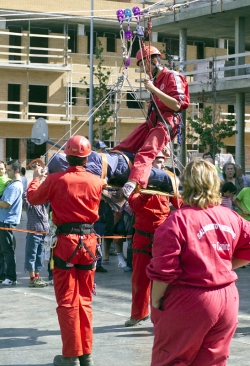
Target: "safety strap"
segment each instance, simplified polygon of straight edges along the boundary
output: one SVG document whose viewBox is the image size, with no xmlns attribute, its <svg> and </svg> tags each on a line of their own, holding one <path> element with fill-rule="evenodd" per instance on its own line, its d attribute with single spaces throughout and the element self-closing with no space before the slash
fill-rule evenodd
<svg viewBox="0 0 250 366">
<path fill-rule="evenodd" d="M 107 179 L 106 181 L 107 173 L 108 163 L 107 158 L 107 154 L 103 153 L 99 153 L 99 154 L 102 158 L 102 173 L 101 177 L 103 184 L 103 186 L 106 186 L 107 184 Z"/>
<path fill-rule="evenodd" d="M 174 173 L 166 169 L 167 170 L 164 170 L 168 175 L 170 177 L 173 189 L 174 195 L 175 197 L 178 196 L 179 189 L 178 184 L 179 186 L 179 180 Z"/>
<path fill-rule="evenodd" d="M 112 150 L 111 152 L 117 153 L 123 156 L 127 163 L 130 169 L 131 170 L 133 166 L 132 162 L 129 160 L 128 156 L 127 156 L 122 152 L 118 150 Z"/>
<path fill-rule="evenodd" d="M 71 255 L 68 259 L 66 263 L 70 266 L 73 266 L 70 262 L 73 257 L 74 257 L 76 253 L 80 248 L 84 247 L 85 249 L 95 262 L 96 262 L 96 257 L 89 249 L 86 245 L 83 240 L 83 235 L 91 234 L 91 233 L 95 232 L 92 224 L 84 223 L 66 223 L 57 227 L 57 234 L 63 234 L 61 233 L 72 234 L 78 234 L 80 237 L 78 244 Z"/>
<path fill-rule="evenodd" d="M 138 229 L 135 229 L 135 233 L 137 233 L 144 236 L 148 237 L 152 237 L 151 238 L 155 235 L 153 234 L 148 232 L 142 231 Z"/>
<path fill-rule="evenodd" d="M 135 228 L 135 233 L 148 237 L 152 238 L 151 239 L 150 243 L 143 247 L 144 248 L 138 249 L 132 249 L 132 252 L 135 253 L 143 253 L 150 256 L 151 257 L 152 257 L 152 253 L 145 250 L 148 248 L 152 248 L 153 242 L 153 238 L 154 234 L 147 232 L 136 229 Z"/>
<path fill-rule="evenodd" d="M 96 262 L 94 262 L 90 264 L 86 265 L 80 264 L 72 264 L 64 261 L 60 258 L 56 256 L 53 256 L 54 261 L 54 265 L 59 268 L 61 269 L 68 270 L 73 268 L 74 267 L 81 270 L 93 270 L 96 266 Z"/>
</svg>

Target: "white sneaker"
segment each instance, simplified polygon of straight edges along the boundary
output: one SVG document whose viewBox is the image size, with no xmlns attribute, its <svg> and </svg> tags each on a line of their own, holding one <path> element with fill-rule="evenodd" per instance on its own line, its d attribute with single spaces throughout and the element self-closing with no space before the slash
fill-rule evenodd
<svg viewBox="0 0 250 366">
<path fill-rule="evenodd" d="M 17 283 L 17 281 L 12 281 L 8 279 L 5 279 L 2 283 L 3 286 L 7 286 L 16 285 Z"/>
<path fill-rule="evenodd" d="M 118 262 L 118 267 L 121 268 L 126 268 L 127 266 L 126 262 L 124 261 L 126 260 L 121 260 L 121 258 Z"/>
</svg>

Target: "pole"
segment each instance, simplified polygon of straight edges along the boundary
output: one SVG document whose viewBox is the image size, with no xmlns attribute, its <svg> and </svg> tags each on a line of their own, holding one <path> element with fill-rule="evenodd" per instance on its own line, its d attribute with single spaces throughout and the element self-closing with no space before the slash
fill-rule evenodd
<svg viewBox="0 0 250 366">
<path fill-rule="evenodd" d="M 93 44 L 94 46 L 94 20 L 93 16 L 94 4 L 94 0 L 91 0 L 91 12 L 90 31 L 90 79 L 89 98 L 89 115 L 93 114 L 92 113 L 93 105 L 93 87 L 94 89 L 93 82 L 93 63 L 94 49 Z M 91 116 L 89 120 L 89 140 L 92 147 L 93 145 L 93 116 Z"/>
</svg>

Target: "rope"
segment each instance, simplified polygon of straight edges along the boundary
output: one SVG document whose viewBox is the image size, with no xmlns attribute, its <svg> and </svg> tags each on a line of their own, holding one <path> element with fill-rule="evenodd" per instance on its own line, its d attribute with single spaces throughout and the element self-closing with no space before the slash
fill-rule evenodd
<svg viewBox="0 0 250 366">
<path fill-rule="evenodd" d="M 27 233 L 32 233 L 40 235 L 45 235 L 48 233 L 44 232 L 40 232 L 31 230 L 27 230 L 14 228 L 4 228 L 0 227 L 0 230 L 11 231 Z M 132 235 L 123 236 L 121 235 L 116 235 L 112 236 L 98 236 L 101 238 L 108 239 L 112 238 L 113 239 L 132 238 Z"/>
<path fill-rule="evenodd" d="M 113 94 L 117 93 L 122 89 L 124 82 L 124 76 L 120 76 L 117 81 L 114 85 L 112 89 L 91 109 L 91 113 L 88 118 L 87 120 L 83 121 L 83 122 L 72 135 L 73 137 L 89 120 L 101 107 Z M 82 121 L 80 120 L 61 137 L 51 148 L 47 150 L 45 154 L 43 156 L 45 157 L 49 152 L 51 150 L 69 133 L 71 133 L 73 129 L 75 129 Z M 60 153 L 60 152 L 66 144 L 66 141 L 53 155 L 48 162 L 46 166 L 47 167 L 48 165 L 53 159 L 56 155 Z"/>
</svg>

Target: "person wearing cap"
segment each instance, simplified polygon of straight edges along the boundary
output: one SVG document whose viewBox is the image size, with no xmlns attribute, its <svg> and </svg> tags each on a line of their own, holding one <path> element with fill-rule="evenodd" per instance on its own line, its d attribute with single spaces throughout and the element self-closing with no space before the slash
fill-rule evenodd
<svg viewBox="0 0 250 366">
<path fill-rule="evenodd" d="M 96 141 L 95 148 L 98 153 L 106 153 L 107 151 L 106 152 L 107 145 L 102 141 L 98 141 L 97 143 Z"/>
<path fill-rule="evenodd" d="M 91 301 L 92 303 L 92 293 L 96 263 L 96 236 L 94 232 L 93 225 L 98 218 L 98 210 L 101 198 L 102 184 L 101 179 L 86 171 L 84 166 L 91 152 L 91 147 L 89 142 L 85 137 L 77 135 L 72 137 L 67 141 L 65 149 L 66 159 L 69 166 L 65 171 L 48 175 L 45 180 L 41 183 L 45 175 L 39 167 L 34 173 L 34 178 L 28 187 L 27 198 L 31 205 L 39 205 L 49 201 L 52 208 L 52 219 L 57 228 L 57 244 L 53 251 L 54 266 L 53 275 L 55 294 L 58 306 L 57 311 L 63 345 L 62 354 L 54 357 L 54 366 L 93 366 L 92 354 L 92 340 L 93 334 Z"/>
<path fill-rule="evenodd" d="M 161 65 L 161 54 L 159 50 L 152 46 L 145 46 L 144 49 L 138 51 L 136 55 L 137 62 L 137 66 L 140 66 L 142 73 L 144 68 L 149 77 L 153 76 L 153 81 L 150 79 L 145 79 L 144 84 L 145 88 L 151 93 L 151 100 L 149 104 L 147 120 L 141 124 L 128 136 L 115 147 L 114 150 L 125 151 L 135 154 L 134 164 L 129 176 L 128 182 L 114 195 L 107 191 L 103 190 L 103 196 L 108 201 L 110 201 L 118 207 L 122 207 L 125 201 L 138 185 L 143 188 L 147 187 L 149 177 L 153 161 L 159 152 L 180 132 L 181 122 L 180 112 L 188 108 L 190 100 L 187 81 L 183 75 L 175 71 Z"/>
<path fill-rule="evenodd" d="M 136 193 L 132 193 L 129 198 L 128 202 L 135 216 L 133 241 L 132 245 L 133 253 L 132 265 L 133 269 L 132 280 L 132 293 L 131 316 L 125 323 L 126 327 L 134 326 L 143 321 L 147 320 L 149 317 L 150 281 L 146 274 L 146 268 L 152 257 L 152 248 L 154 232 L 166 219 L 170 213 L 170 208 L 169 203 L 171 202 L 175 208 L 179 208 L 182 203 L 181 199 L 178 199 L 167 196 L 159 195 L 152 195 Z M 165 157 L 160 151 L 157 155 L 153 163 L 154 169 L 164 170 Z"/>
</svg>

